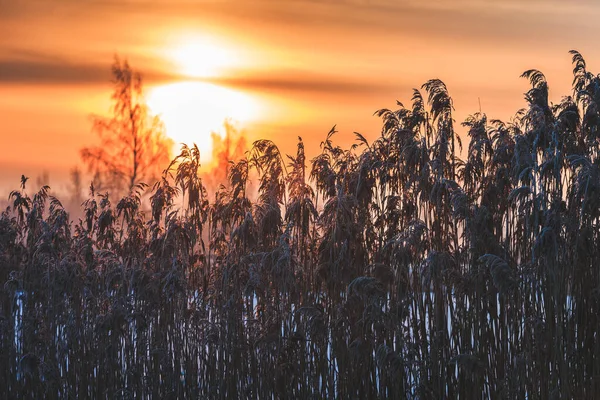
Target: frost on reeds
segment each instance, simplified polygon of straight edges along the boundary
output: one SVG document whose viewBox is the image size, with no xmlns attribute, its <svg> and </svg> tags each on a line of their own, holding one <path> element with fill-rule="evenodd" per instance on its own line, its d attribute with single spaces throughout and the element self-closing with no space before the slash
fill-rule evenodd
<svg viewBox="0 0 600 400">
<path fill-rule="evenodd" d="M 334 144 L 335 128 L 328 133 L 316 158 L 307 161 L 301 139 L 295 155 L 285 157 L 271 140 L 256 141 L 246 157 L 227 164 L 228 179 L 210 198 L 198 173 L 200 158 L 196 146 L 186 147 L 150 189 L 133 180 L 131 193 L 120 199 L 92 188 L 78 221 L 71 221 L 58 199 L 51 197 L 46 186 L 32 193 L 24 178 L 21 189 L 10 193 L 10 207 L 0 215 L 0 398 L 197 398 L 210 399 L 525 398 L 594 398 L 600 390 L 600 268 L 600 78 L 588 72 L 581 54 L 572 51 L 574 67 L 573 93 L 556 104 L 549 104 L 547 79 L 537 70 L 523 73 L 531 85 L 525 105 L 508 124 L 477 112 L 464 122 L 469 141 L 464 160 L 459 157 L 461 145 L 453 117 L 453 104 L 445 84 L 434 79 L 415 91 L 410 105 L 376 112 L 383 120 L 382 134 L 370 143 L 361 134 L 349 150 Z M 258 193 L 252 199 L 247 188 L 254 179 Z"/>
</svg>

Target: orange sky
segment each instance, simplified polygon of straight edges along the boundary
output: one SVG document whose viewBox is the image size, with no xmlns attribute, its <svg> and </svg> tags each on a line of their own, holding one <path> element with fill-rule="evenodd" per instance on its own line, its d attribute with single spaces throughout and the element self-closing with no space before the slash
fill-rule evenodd
<svg viewBox="0 0 600 400">
<path fill-rule="evenodd" d="M 357 130 L 370 139 L 377 137 L 380 125 L 373 112 L 380 108 L 394 107 L 396 99 L 408 103 L 413 89 L 433 77 L 445 81 L 455 101 L 457 122 L 480 107 L 492 118 L 507 119 L 524 104 L 522 95 L 527 89 L 527 82 L 517 77 L 528 68 L 542 69 L 549 81 L 553 101 L 569 93 L 571 80 L 570 48 L 581 51 L 593 72 L 600 63 L 595 22 L 600 15 L 600 3 L 593 1 L 534 1 L 466 0 L 408 1 L 396 0 L 250 1 L 122 0 L 100 1 L 62 0 L 52 1 L 0 0 L 0 196 L 17 186 L 22 172 L 33 178 L 48 170 L 51 185 L 58 190 L 65 187 L 69 169 L 79 164 L 79 148 L 94 142 L 89 114 L 107 114 L 110 106 L 110 65 L 116 52 L 144 74 L 149 95 L 160 86 L 197 80 L 224 88 L 248 100 L 230 100 L 233 114 L 247 119 L 239 123 L 251 139 L 272 138 L 286 151 L 292 151 L 298 134 L 304 138 L 309 155 L 314 155 L 326 133 L 337 123 L 340 142 L 348 144 Z M 173 53 L 185 44 L 223 49 L 226 59 L 196 76 Z M 203 111 L 213 116 L 227 112 L 227 105 L 217 105 L 218 111 Z M 189 99 L 202 105 L 204 100 L 201 95 Z M 206 134 L 199 133 L 197 141 L 205 140 Z M 156 102 L 169 105 L 164 96 Z M 221 55 L 212 53 L 213 64 Z"/>
</svg>

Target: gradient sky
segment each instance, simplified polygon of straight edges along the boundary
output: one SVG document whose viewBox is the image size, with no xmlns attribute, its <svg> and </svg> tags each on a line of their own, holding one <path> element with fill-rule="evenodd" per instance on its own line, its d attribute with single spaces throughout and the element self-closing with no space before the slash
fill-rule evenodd
<svg viewBox="0 0 600 400">
<path fill-rule="evenodd" d="M 22 173 L 34 178 L 47 170 L 54 189 L 65 187 L 69 169 L 79 164 L 79 149 L 94 142 L 89 114 L 108 114 L 110 103 L 110 66 L 116 53 L 144 74 L 148 94 L 164 85 L 193 80 L 172 55 L 175 48 L 200 42 L 225 51 L 228 60 L 200 79 L 252 99 L 252 116 L 241 125 L 250 139 L 273 138 L 284 151 L 293 151 L 297 135 L 304 138 L 309 156 L 316 154 L 320 142 L 335 123 L 339 129 L 338 142 L 349 145 L 355 130 L 372 139 L 379 135 L 380 122 L 372 113 L 379 108 L 394 108 L 396 100 L 408 103 L 413 89 L 432 77 L 444 80 L 454 99 L 457 122 L 481 108 L 491 118 L 509 119 L 518 108 L 524 107 L 523 94 L 529 86 L 519 76 L 525 69 L 536 68 L 547 74 L 553 102 L 570 93 L 571 69 L 569 49 L 577 49 L 584 55 L 592 72 L 600 65 L 596 22 L 600 16 L 600 3 L 594 1 L 406 0 L 243 1 L 127 0 L 101 1 L 86 0 L 0 0 L 0 195 L 17 186 Z M 207 140 L 200 133 L 197 141 Z"/>
</svg>

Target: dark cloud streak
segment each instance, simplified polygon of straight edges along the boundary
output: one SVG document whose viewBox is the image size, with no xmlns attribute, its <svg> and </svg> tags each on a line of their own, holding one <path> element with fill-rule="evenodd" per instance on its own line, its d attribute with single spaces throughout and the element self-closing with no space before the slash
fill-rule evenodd
<svg viewBox="0 0 600 400">
<path fill-rule="evenodd" d="M 0 60 L 0 82 L 6 84 L 77 84 L 107 82 L 110 78 L 110 70 L 104 66 L 85 64 L 67 64 L 55 62 L 40 62 L 25 60 Z"/>
<path fill-rule="evenodd" d="M 150 84 L 156 84 L 180 81 L 191 81 L 196 80 L 229 87 L 236 89 L 264 92 L 314 93 L 329 94 L 368 95 L 386 92 L 396 88 L 384 82 L 364 81 L 359 82 L 348 78 L 340 78 L 301 71 L 280 71 L 275 73 L 263 71 L 244 72 L 227 77 L 196 79 L 159 71 L 142 71 L 142 75 L 145 81 Z M 88 84 L 107 84 L 111 79 L 109 63 L 94 63 L 63 61 L 57 58 L 24 51 L 12 52 L 23 57 L 17 58 L 0 60 L 0 84 L 65 84 L 69 85 Z M 131 66 L 136 69 L 135 65 Z"/>
<path fill-rule="evenodd" d="M 386 92 L 396 89 L 393 84 L 376 82 L 367 82 L 363 80 L 359 82 L 349 79 L 342 79 L 324 75 L 318 76 L 306 75 L 300 72 L 294 72 L 287 74 L 266 74 L 241 77 L 219 78 L 207 80 L 208 82 L 231 87 L 249 90 L 272 92 L 296 92 L 326 94 L 369 95 Z"/>
<path fill-rule="evenodd" d="M 25 49 L 4 49 L 3 52 L 9 56 L 0 59 L 0 83 L 5 84 L 105 84 L 111 80 L 111 68 L 112 59 L 110 58 L 105 62 L 95 62 L 76 60 L 70 60 L 57 56 Z M 148 81 L 165 81 L 172 80 L 173 76 L 168 74 L 151 70 L 152 71 L 142 71 L 143 78 Z M 140 70 L 136 65 L 131 65 L 135 69 Z"/>
</svg>

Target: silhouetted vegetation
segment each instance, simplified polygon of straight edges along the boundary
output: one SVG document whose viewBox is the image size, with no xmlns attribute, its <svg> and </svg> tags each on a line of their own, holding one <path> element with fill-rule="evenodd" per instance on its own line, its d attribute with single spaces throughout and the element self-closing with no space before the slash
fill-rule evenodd
<svg viewBox="0 0 600 400">
<path fill-rule="evenodd" d="M 460 160 L 452 100 L 443 81 L 431 80 L 413 94 L 411 105 L 377 112 L 384 122 L 381 134 L 372 144 L 360 135 L 349 150 L 335 145 L 333 128 L 321 144 L 321 154 L 307 162 L 301 138 L 295 155 L 285 157 L 269 139 L 255 142 L 245 158 L 229 164 L 228 182 L 210 200 L 198 175 L 199 149 L 185 146 L 152 189 L 148 213 L 142 213 L 142 185 L 134 181 L 132 193 L 120 199 L 92 190 L 83 206 L 83 219 L 72 223 L 58 199 L 48 196 L 47 186 L 28 196 L 25 185 L 10 194 L 11 207 L 0 216 L 0 396 L 12 398 L 162 398 L 251 399 L 336 398 L 510 399 L 593 398 L 600 390 L 600 268 L 600 76 L 590 74 L 580 53 L 572 52 L 574 68 L 573 94 L 554 106 L 548 102 L 548 85 L 542 72 L 531 70 L 522 74 L 532 85 L 526 96 L 527 106 L 508 123 L 473 114 L 463 124 L 468 131 L 467 157 Z M 255 174 L 258 190 L 255 199 L 246 188 Z"/>
<path fill-rule="evenodd" d="M 135 186 L 142 182 L 152 183 L 160 177 L 161 170 L 169 160 L 172 142 L 165 134 L 163 125 L 159 118 L 150 114 L 143 97 L 143 88 L 141 75 L 131 69 L 128 62 L 115 58 L 112 68 L 114 91 L 112 96 L 113 106 L 111 117 L 93 116 L 94 129 L 100 140 L 100 144 L 82 149 L 81 156 L 88 168 L 94 175 L 94 184 L 100 190 L 110 190 L 113 194 L 132 191 Z"/>
</svg>

